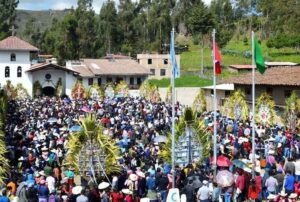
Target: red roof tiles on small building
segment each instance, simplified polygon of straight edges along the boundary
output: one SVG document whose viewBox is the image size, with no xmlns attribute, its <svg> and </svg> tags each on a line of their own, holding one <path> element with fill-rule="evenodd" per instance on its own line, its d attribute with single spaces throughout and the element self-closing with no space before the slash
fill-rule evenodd
<svg viewBox="0 0 300 202">
<path fill-rule="evenodd" d="M 27 42 L 22 40 L 19 38 L 15 36 L 11 36 L 6 38 L 1 41 L 0 42 L 0 50 L 13 50 L 30 51 L 37 51 L 40 50 Z"/>
<path fill-rule="evenodd" d="M 300 81 L 299 77 L 300 73 L 300 66 L 294 66 L 290 67 L 275 67 L 266 69 L 265 73 L 263 75 L 261 74 L 257 71 L 255 73 L 255 85 L 267 85 L 288 86 L 300 86 Z M 252 72 L 248 72 L 250 73 L 244 73 L 237 76 L 226 79 L 220 83 L 227 84 L 231 83 L 235 84 L 246 85 L 251 85 L 252 83 Z"/>
</svg>

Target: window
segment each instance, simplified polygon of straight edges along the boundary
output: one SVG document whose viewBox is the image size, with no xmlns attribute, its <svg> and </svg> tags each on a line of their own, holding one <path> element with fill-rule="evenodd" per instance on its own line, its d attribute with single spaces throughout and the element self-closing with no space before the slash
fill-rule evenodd
<svg viewBox="0 0 300 202">
<path fill-rule="evenodd" d="M 50 80 L 52 76 L 50 75 L 52 74 L 46 74 L 45 76 L 46 80 Z"/>
<path fill-rule="evenodd" d="M 140 85 L 141 85 L 142 81 L 142 80 L 139 76 L 137 79 L 137 84 Z"/>
<path fill-rule="evenodd" d="M 22 77 L 22 67 L 20 65 L 17 69 L 17 77 Z"/>
<path fill-rule="evenodd" d="M 226 92 L 225 90 L 225 97 L 229 97 L 231 92 L 227 90 Z"/>
<path fill-rule="evenodd" d="M 148 59 L 148 64 L 152 64 L 152 59 Z"/>
<path fill-rule="evenodd" d="M 151 75 L 155 75 L 155 69 L 150 69 L 150 73 Z"/>
<path fill-rule="evenodd" d="M 266 91 L 268 95 L 269 94 L 271 97 L 273 93 L 273 89 L 271 87 L 267 87 Z"/>
<path fill-rule="evenodd" d="M 11 61 L 16 61 L 16 54 L 15 53 L 11 53 L 10 58 Z"/>
<path fill-rule="evenodd" d="M 160 76 L 165 76 L 166 74 L 166 69 L 161 69 L 160 72 Z"/>
<path fill-rule="evenodd" d="M 164 59 L 164 65 L 167 65 L 168 63 L 168 59 Z"/>
<path fill-rule="evenodd" d="M 130 85 L 134 85 L 134 77 L 130 77 Z"/>
<path fill-rule="evenodd" d="M 107 78 L 107 83 L 108 83 L 112 82 L 112 78 L 110 77 Z"/>
<path fill-rule="evenodd" d="M 251 89 L 249 88 L 245 88 L 245 93 L 246 95 L 250 95 L 251 93 Z"/>
<path fill-rule="evenodd" d="M 291 94 L 291 90 L 285 90 L 284 93 L 285 98 L 290 98 Z"/>
<path fill-rule="evenodd" d="M 102 81 L 101 78 L 98 78 L 98 86 L 101 86 L 102 85 Z"/>
<path fill-rule="evenodd" d="M 88 85 L 91 85 L 89 86 L 93 85 L 93 78 L 89 78 L 88 81 Z"/>
<path fill-rule="evenodd" d="M 117 83 L 121 83 L 119 82 L 123 81 L 123 78 L 119 77 L 117 77 L 116 80 Z"/>
<path fill-rule="evenodd" d="M 5 68 L 5 78 L 11 77 L 10 76 L 10 69 L 7 65 Z"/>
</svg>

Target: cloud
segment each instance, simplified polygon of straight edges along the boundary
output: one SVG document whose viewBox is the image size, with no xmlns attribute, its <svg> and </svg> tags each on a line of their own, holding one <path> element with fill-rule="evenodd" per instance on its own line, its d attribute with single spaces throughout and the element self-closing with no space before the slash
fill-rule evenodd
<svg viewBox="0 0 300 202">
<path fill-rule="evenodd" d="M 72 2 L 65 1 L 63 2 L 62 1 L 54 3 L 51 7 L 51 9 L 56 10 L 63 10 L 67 8 L 71 8 L 71 7 L 76 5 L 72 4 Z"/>
</svg>

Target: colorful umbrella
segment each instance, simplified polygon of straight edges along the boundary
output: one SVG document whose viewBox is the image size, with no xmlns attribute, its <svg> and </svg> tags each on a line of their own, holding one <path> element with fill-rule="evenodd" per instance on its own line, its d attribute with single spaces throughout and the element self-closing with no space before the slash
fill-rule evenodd
<svg viewBox="0 0 300 202">
<path fill-rule="evenodd" d="M 222 187 L 227 187 L 231 186 L 234 182 L 234 178 L 233 174 L 226 170 L 222 170 L 217 173 L 216 180 L 218 185 Z"/>
<path fill-rule="evenodd" d="M 224 167 L 228 167 L 233 164 L 232 163 L 227 157 L 226 157 L 222 155 L 218 157 L 217 160 L 217 166 Z"/>
<path fill-rule="evenodd" d="M 236 159 L 231 162 L 237 167 L 242 169 L 248 166 L 247 165 L 247 164 L 242 161 L 238 159 Z"/>
</svg>

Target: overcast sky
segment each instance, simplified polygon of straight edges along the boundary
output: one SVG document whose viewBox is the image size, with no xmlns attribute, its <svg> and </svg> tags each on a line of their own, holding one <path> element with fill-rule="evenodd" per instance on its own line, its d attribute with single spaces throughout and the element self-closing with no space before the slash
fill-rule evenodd
<svg viewBox="0 0 300 202">
<path fill-rule="evenodd" d="M 47 10 L 49 9 L 62 10 L 66 8 L 71 8 L 72 6 L 76 7 L 77 3 L 77 0 L 19 0 L 19 2 L 18 9 L 33 10 Z M 93 6 L 96 13 L 99 13 L 102 5 L 106 0 L 94 0 L 93 2 Z M 209 4 L 211 0 L 205 0 L 203 1 L 207 4 Z"/>
</svg>

